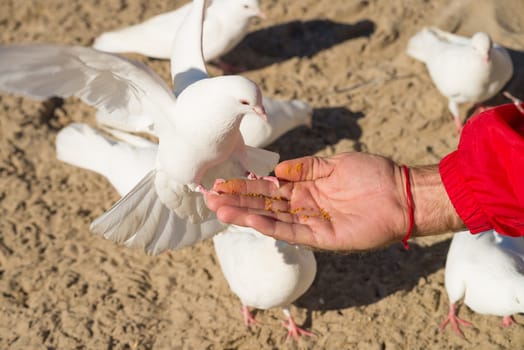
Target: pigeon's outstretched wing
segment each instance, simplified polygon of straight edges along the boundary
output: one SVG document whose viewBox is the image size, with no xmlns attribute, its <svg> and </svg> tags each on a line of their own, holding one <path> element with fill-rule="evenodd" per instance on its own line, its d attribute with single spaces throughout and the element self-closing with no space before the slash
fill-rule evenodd
<svg viewBox="0 0 524 350">
<path fill-rule="evenodd" d="M 154 169 L 158 145 L 140 137 L 119 132 L 117 136 L 123 141 L 104 135 L 86 124 L 80 123 L 72 123 L 58 132 L 55 146 L 58 159 L 66 163 L 95 172 L 107 178 L 116 189 L 120 195 L 124 195 L 128 192 L 150 171 Z"/>
<path fill-rule="evenodd" d="M 180 216 L 165 206 L 147 185 L 154 181 L 154 168 L 158 145 L 137 136 L 116 132 L 121 141 L 104 135 L 87 125 L 79 123 L 74 123 L 61 130 L 56 137 L 57 158 L 69 164 L 96 172 L 106 177 L 121 195 L 128 193 L 132 200 L 121 201 L 108 213 L 118 213 L 117 219 L 111 214 L 103 216 L 94 222 L 95 232 L 111 240 L 135 248 L 141 248 L 152 254 L 159 253 L 167 249 L 174 249 L 190 245 L 209 237 L 222 230 L 225 226 L 216 220 L 208 210 L 201 195 L 197 193 L 188 193 L 185 199 L 188 208 L 196 211 L 194 222 L 188 217 Z M 127 215 L 136 206 L 145 206 L 147 210 L 135 212 L 144 213 L 143 217 Z M 209 219 L 196 222 L 199 214 L 206 215 Z M 128 230 L 130 224 L 140 228 L 136 231 Z M 124 207 L 124 210 L 113 209 Z"/>
<path fill-rule="evenodd" d="M 166 84 L 151 70 L 144 65 L 115 55 L 101 52 L 91 48 L 76 46 L 26 44 L 24 45 L 0 45 L 0 90 L 39 99 L 49 98 L 54 96 L 63 97 L 75 96 L 114 118 L 125 118 L 131 115 L 145 115 L 155 116 L 155 124 L 162 125 L 168 118 L 165 112 L 171 110 L 175 103 L 175 98 Z"/>
</svg>

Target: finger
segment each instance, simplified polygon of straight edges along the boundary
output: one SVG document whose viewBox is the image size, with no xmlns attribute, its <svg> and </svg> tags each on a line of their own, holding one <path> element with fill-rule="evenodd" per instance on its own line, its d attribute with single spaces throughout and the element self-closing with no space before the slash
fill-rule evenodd
<svg viewBox="0 0 524 350">
<path fill-rule="evenodd" d="M 247 209 L 231 207 L 223 207 L 216 213 L 219 220 L 242 226 L 246 226 L 251 227 L 264 234 L 279 240 L 283 240 L 291 244 L 300 244 L 309 246 L 323 248 L 318 246 L 317 240 L 315 235 L 311 228 L 304 224 L 296 222 L 293 223 L 280 221 L 267 216 L 250 213 Z"/>
<path fill-rule="evenodd" d="M 307 222 L 309 218 L 313 218 L 317 217 L 302 211 L 300 213 L 276 210 L 266 210 L 249 208 L 232 206 L 220 206 L 217 211 L 217 218 L 219 211 L 221 216 L 219 219 L 224 222 L 233 223 L 239 217 L 244 217 L 248 215 L 254 215 L 267 217 L 275 220 L 284 222 L 289 223 L 303 223 Z"/>
<path fill-rule="evenodd" d="M 282 162 L 277 165 L 275 169 L 275 175 L 280 179 L 291 181 L 310 181 L 329 176 L 334 168 L 334 163 L 328 158 L 309 156 L 311 157 L 306 157 L 294 159 Z"/>
<path fill-rule="evenodd" d="M 288 198 L 292 190 L 293 184 L 284 181 L 279 184 L 278 188 L 274 182 L 262 179 L 253 180 L 239 179 L 232 179 L 227 181 L 214 183 L 213 190 L 219 193 L 246 195 L 258 195 L 268 197 L 275 199 L 284 198 Z"/>
<path fill-rule="evenodd" d="M 206 197 L 206 202 L 209 209 L 216 211 L 223 206 L 229 206 L 242 207 L 267 211 L 288 212 L 290 211 L 289 201 L 282 199 L 267 197 L 260 195 L 240 195 L 218 194 L 209 193 Z"/>
</svg>

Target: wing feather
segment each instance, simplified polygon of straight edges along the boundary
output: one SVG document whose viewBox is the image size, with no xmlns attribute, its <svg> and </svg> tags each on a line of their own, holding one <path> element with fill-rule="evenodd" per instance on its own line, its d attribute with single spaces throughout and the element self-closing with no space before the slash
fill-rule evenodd
<svg viewBox="0 0 524 350">
<path fill-rule="evenodd" d="M 141 114 L 156 116 L 155 123 L 161 123 L 168 118 L 175 101 L 174 95 L 160 77 L 143 64 L 112 54 L 98 51 L 92 48 L 75 46 L 32 44 L 0 45 L 0 90 L 32 97 L 38 99 L 43 99 L 55 96 L 64 97 L 76 96 L 85 102 L 117 118 Z"/>
</svg>

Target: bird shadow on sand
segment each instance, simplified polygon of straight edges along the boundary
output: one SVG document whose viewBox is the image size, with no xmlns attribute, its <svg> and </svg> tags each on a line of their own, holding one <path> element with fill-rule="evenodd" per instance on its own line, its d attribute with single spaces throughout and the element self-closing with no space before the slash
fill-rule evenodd
<svg viewBox="0 0 524 350">
<path fill-rule="evenodd" d="M 266 148 L 280 154 L 280 160 L 290 159 L 314 154 L 320 150 L 336 144 L 343 139 L 347 139 L 353 141 L 354 146 L 353 150 L 360 150 L 360 146 L 359 140 L 362 134 L 362 130 L 358 123 L 359 119 L 364 117 L 363 112 L 354 112 L 344 107 L 327 107 L 314 109 L 311 128 L 304 126 L 298 127 L 289 131 Z"/>
<path fill-rule="evenodd" d="M 317 310 L 323 311 L 332 310 L 339 310 L 351 307 L 370 305 L 398 291 L 409 291 L 418 285 L 420 279 L 444 267 L 450 241 L 450 239 L 428 246 L 420 246 L 411 242 L 409 250 L 405 251 L 401 244 L 396 244 L 379 251 L 374 252 L 344 255 L 329 253 L 315 253 L 317 260 L 318 271 L 314 282 L 310 289 L 294 304 L 306 308 L 310 311 Z"/>
<path fill-rule="evenodd" d="M 247 70 L 253 70 L 263 68 L 273 64 L 287 60 L 294 57 L 311 57 L 323 50 L 327 49 L 348 40 L 360 37 L 369 37 L 375 31 L 375 23 L 369 20 L 363 20 L 353 24 L 339 23 L 325 19 L 318 19 L 305 21 L 293 21 L 261 29 L 250 33 L 231 51 L 223 57 L 224 61 Z"/>
</svg>

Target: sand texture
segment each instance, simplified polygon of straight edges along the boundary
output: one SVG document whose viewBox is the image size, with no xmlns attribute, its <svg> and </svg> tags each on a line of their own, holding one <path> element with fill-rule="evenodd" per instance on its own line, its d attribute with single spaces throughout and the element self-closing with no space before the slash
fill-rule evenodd
<svg viewBox="0 0 524 350">
<path fill-rule="evenodd" d="M 248 331 L 243 325 L 238 298 L 231 292 L 221 272 L 210 241 L 188 248 L 154 257 L 120 247 L 89 232 L 89 223 L 117 200 L 118 195 L 103 177 L 61 163 L 55 158 L 54 143 L 57 131 L 74 120 L 94 124 L 94 109 L 74 98 L 39 101 L 0 93 L 0 349 L 438 349 L 524 349 L 524 315 L 515 316 L 520 325 L 502 329 L 500 317 L 473 314 L 466 306 L 459 309 L 459 315 L 476 326 L 464 329 L 465 339 L 458 336 L 449 328 L 439 333 L 438 326 L 449 310 L 444 284 L 444 266 L 451 235 L 414 240 L 408 252 L 399 244 L 373 253 L 345 255 L 318 253 L 318 275 L 311 289 L 291 307 L 297 321 L 317 334 L 313 337 L 286 343 L 282 312 L 278 309 L 256 312 L 260 324 Z M 365 151 L 392 157 L 396 161 L 412 165 L 435 163 L 456 147 L 458 140 L 447 103 L 432 84 L 424 66 L 404 54 L 408 38 L 425 25 L 434 25 L 466 35 L 482 30 L 488 31 L 495 41 L 511 48 L 517 74 L 508 88 L 517 95 L 524 92 L 524 0 L 463 1 L 439 0 L 260 0 L 268 18 L 255 23 L 250 34 L 225 60 L 246 67 L 245 75 L 258 83 L 268 97 L 303 99 L 315 107 L 313 129 L 296 128 L 268 148 L 280 152 L 282 159 L 314 154 L 329 155 L 346 151 Z M 187 1 L 163 0 L 0 0 L 0 43 L 56 43 L 90 45 L 101 32 L 138 22 L 159 13 L 175 8 Z M 129 55 L 153 67 L 166 81 L 169 76 L 169 62 Z M 464 119 L 471 111 L 471 105 L 460 108 Z M 222 73 L 213 67 L 212 74 Z"/>
</svg>

